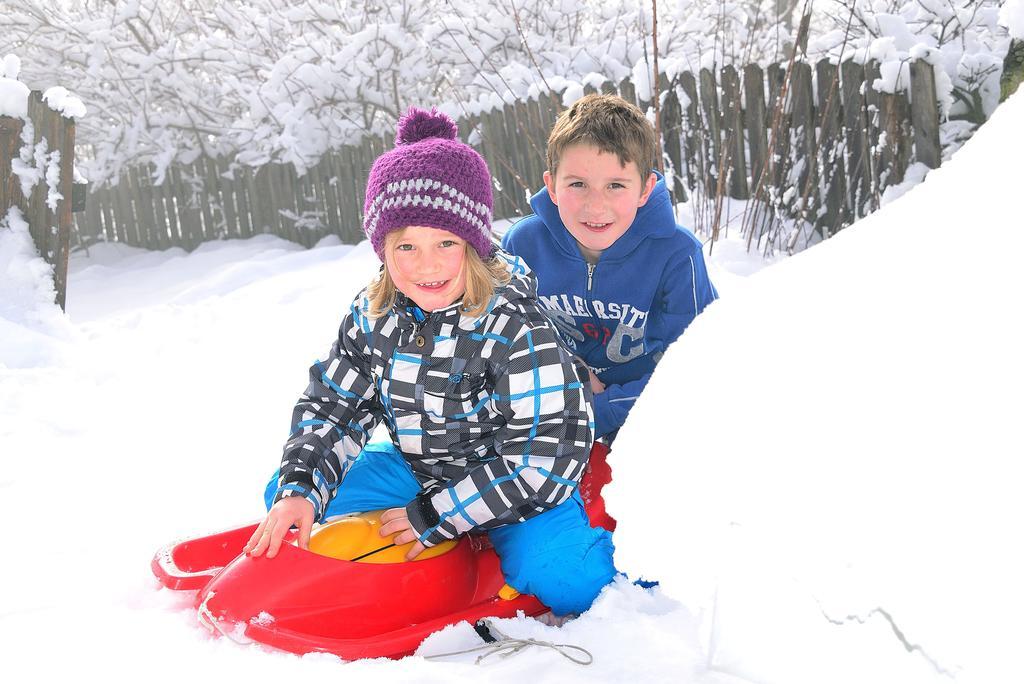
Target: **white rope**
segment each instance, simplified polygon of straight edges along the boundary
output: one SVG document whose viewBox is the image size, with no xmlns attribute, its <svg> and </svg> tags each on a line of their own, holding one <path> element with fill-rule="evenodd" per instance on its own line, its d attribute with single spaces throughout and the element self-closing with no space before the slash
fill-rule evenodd
<svg viewBox="0 0 1024 684">
<path fill-rule="evenodd" d="M 475 664 L 480 664 L 486 659 L 497 654 L 501 659 L 516 655 L 531 646 L 537 646 L 552 649 L 574 663 L 585 666 L 593 663 L 593 657 L 590 652 L 579 646 L 568 644 L 559 644 L 535 639 L 511 637 L 501 632 L 490 619 L 482 619 L 482 623 L 486 629 L 498 637 L 495 641 L 472 648 L 459 651 L 423 656 L 428 660 L 479 652 L 483 652 L 475 659 Z M 586 659 L 569 654 L 570 650 L 582 653 Z"/>
<path fill-rule="evenodd" d="M 198 617 L 201 623 L 210 629 L 219 633 L 233 642 L 239 645 L 247 645 L 252 643 L 252 640 L 244 636 L 240 637 L 235 635 L 232 630 L 227 630 L 213 614 L 209 609 L 207 605 L 210 599 L 214 596 L 214 592 L 210 592 L 204 600 L 197 610 Z"/>
</svg>

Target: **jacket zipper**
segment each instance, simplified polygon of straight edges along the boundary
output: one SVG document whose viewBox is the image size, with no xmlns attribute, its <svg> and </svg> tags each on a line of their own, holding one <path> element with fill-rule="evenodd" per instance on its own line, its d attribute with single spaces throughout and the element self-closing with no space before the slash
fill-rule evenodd
<svg viewBox="0 0 1024 684">
<path fill-rule="evenodd" d="M 585 298 L 587 312 L 592 317 L 594 316 L 593 311 L 592 291 L 593 285 L 593 279 L 596 268 L 596 264 L 587 263 L 587 288 Z M 600 344 L 598 341 L 598 349 L 600 352 Z"/>
</svg>

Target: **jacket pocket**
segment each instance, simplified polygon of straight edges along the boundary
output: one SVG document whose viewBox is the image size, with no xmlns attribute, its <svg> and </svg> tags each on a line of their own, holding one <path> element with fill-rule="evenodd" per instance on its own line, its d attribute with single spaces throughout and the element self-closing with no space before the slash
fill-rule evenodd
<svg viewBox="0 0 1024 684">
<path fill-rule="evenodd" d="M 436 385 L 432 387 L 433 391 L 424 390 L 424 407 L 429 415 L 433 418 L 463 418 L 477 413 L 490 395 L 487 389 L 484 375 L 463 374 L 451 375 L 443 388 Z"/>
</svg>

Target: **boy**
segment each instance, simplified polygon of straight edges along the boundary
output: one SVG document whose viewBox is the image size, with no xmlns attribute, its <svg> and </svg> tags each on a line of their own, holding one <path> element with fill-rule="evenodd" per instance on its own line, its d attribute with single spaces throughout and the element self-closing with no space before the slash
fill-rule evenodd
<svg viewBox="0 0 1024 684">
<path fill-rule="evenodd" d="M 591 369 L 596 438 L 612 436 L 625 420 L 665 349 L 718 294 L 708 278 L 700 242 L 691 232 L 676 224 L 669 195 L 662 176 L 651 169 L 657 152 L 654 129 L 637 107 L 614 95 L 587 95 L 559 116 L 548 139 L 545 187 L 530 200 L 535 214 L 520 220 L 504 236 L 502 244 L 507 251 L 524 258 L 539 279 L 539 300 L 548 310 L 566 342 Z"/>
</svg>

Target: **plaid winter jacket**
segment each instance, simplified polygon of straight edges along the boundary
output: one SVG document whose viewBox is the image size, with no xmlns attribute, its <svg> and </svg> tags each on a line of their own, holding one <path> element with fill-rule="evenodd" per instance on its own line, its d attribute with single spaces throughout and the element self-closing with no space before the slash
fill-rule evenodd
<svg viewBox="0 0 1024 684">
<path fill-rule="evenodd" d="M 498 290 L 485 315 L 473 318 L 460 312 L 460 303 L 425 315 L 400 293 L 391 313 L 371 320 L 365 290 L 356 297 L 327 359 L 310 368 L 310 384 L 293 411 L 293 434 L 285 445 L 277 497 L 302 496 L 312 502 L 318 520 L 376 425 L 382 420 L 423 488 L 407 508 L 411 525 L 424 545 L 430 546 L 473 530 L 485 530 L 527 519 L 568 499 L 584 471 L 592 441 L 593 422 L 587 374 L 560 345 L 557 334 L 536 300 L 536 280 L 521 260 L 499 251 L 510 267 L 511 282 Z"/>
</svg>

